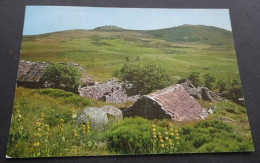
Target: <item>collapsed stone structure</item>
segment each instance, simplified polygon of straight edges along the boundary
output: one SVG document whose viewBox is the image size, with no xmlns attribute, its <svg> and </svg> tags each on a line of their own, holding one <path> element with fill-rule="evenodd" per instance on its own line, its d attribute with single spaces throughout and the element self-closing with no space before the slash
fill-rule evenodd
<svg viewBox="0 0 260 163">
<path fill-rule="evenodd" d="M 178 121 L 190 120 L 201 119 L 207 118 L 207 111 L 201 107 L 199 103 L 191 96 L 187 93 L 182 85 L 176 84 L 153 93 L 148 94 L 143 96 L 133 105 L 123 111 L 124 117 L 134 116 L 132 117 L 138 116 L 143 117 L 148 119 L 152 119 L 156 118 L 158 119 L 169 118 Z"/>
<path fill-rule="evenodd" d="M 184 79 L 179 81 L 178 80 L 178 84 L 181 84 L 189 95 L 194 97 L 195 98 L 206 101 L 214 101 L 213 97 L 217 100 L 221 100 L 220 94 L 211 92 L 208 88 L 204 87 L 198 87 L 196 88 L 188 79 Z"/>
<path fill-rule="evenodd" d="M 17 85 L 20 86 L 28 87 L 32 88 L 41 87 L 44 85 L 41 80 L 43 73 L 46 68 L 50 63 L 46 62 L 34 62 L 21 60 L 19 63 L 18 68 L 17 81 Z M 88 75 L 80 65 L 75 63 L 62 63 L 64 62 L 58 64 L 68 65 L 72 65 L 76 67 L 82 75 L 80 82 L 81 82 L 83 86 L 96 84 L 95 83 L 95 81 L 88 76 Z"/>
<path fill-rule="evenodd" d="M 135 102 L 140 96 L 139 95 L 133 96 L 128 96 L 125 91 L 123 87 L 123 82 L 119 83 L 113 78 L 105 82 L 99 84 L 95 84 L 91 86 L 81 87 L 79 87 L 79 90 L 80 96 L 84 97 L 91 98 L 98 100 L 101 100 L 106 102 L 117 103 L 115 104 L 125 103 L 129 101 Z"/>
</svg>

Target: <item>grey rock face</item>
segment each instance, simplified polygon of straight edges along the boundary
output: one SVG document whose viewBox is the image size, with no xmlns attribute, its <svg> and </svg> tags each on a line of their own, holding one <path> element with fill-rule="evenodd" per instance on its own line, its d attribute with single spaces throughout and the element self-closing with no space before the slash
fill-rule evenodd
<svg viewBox="0 0 260 163">
<path fill-rule="evenodd" d="M 213 114 L 214 113 L 212 109 L 209 109 L 208 112 L 209 114 Z"/>
<path fill-rule="evenodd" d="M 96 128 L 100 127 L 104 127 L 108 124 L 110 120 L 122 120 L 123 118 L 123 116 L 121 110 L 116 108 L 112 106 L 104 106 L 102 107 L 91 107 L 85 108 L 83 112 L 81 114 L 77 119 L 77 122 L 80 123 L 87 122 L 87 121 L 91 124 L 89 125 Z"/>
<path fill-rule="evenodd" d="M 122 120 L 123 119 L 123 115 L 121 110 L 115 107 L 106 105 L 107 106 L 102 106 L 103 110 L 108 114 L 108 116 L 116 120 Z"/>
<path fill-rule="evenodd" d="M 89 108 L 85 108 L 84 110 L 79 117 L 78 116 L 77 122 L 81 123 L 86 122 L 88 121 L 90 124 L 90 126 L 95 127 L 105 127 L 103 126 L 107 125 L 108 121 L 107 113 L 101 108 L 93 107 L 87 107 Z"/>
</svg>

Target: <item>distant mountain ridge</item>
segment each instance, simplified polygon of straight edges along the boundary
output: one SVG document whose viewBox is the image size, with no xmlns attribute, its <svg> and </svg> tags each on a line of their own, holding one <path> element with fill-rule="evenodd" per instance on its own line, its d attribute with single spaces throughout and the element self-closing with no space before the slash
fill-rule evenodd
<svg viewBox="0 0 260 163">
<path fill-rule="evenodd" d="M 166 41 L 175 42 L 202 42 L 210 44 L 214 43 L 218 44 L 227 43 L 233 43 L 232 32 L 227 30 L 212 26 L 200 25 L 189 25 L 185 24 L 180 26 L 153 30 L 137 30 L 125 29 L 121 27 L 110 25 L 98 27 L 94 29 L 90 30 L 86 30 L 82 29 L 78 30 L 71 30 L 56 32 L 45 34 L 28 36 L 24 36 L 24 38 L 43 37 L 48 37 L 48 36 L 53 34 L 62 35 L 67 35 L 69 34 L 75 37 L 79 37 L 80 33 L 83 35 L 87 32 L 101 32 L 98 34 L 102 35 L 102 32 L 117 32 L 119 35 L 121 31 L 123 36 L 124 35 L 128 33 L 134 33 L 139 35 L 135 37 L 142 37 L 147 36 L 162 39 Z"/>
<path fill-rule="evenodd" d="M 120 27 L 111 25 L 106 25 L 108 26 L 103 26 L 95 28 L 94 30 L 125 30 L 125 29 Z"/>
</svg>

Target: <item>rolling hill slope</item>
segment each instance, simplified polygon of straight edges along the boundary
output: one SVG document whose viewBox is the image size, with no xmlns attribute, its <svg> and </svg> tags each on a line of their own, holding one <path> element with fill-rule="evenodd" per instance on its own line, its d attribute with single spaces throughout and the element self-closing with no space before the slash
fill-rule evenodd
<svg viewBox="0 0 260 163">
<path fill-rule="evenodd" d="M 228 76 L 232 78 L 236 77 L 238 73 L 236 57 L 233 44 L 232 33 L 226 30 L 212 27 L 197 25 L 182 25 L 184 26 L 155 30 L 131 30 L 113 26 L 107 26 L 101 27 L 91 30 L 71 30 L 31 36 L 23 36 L 21 55 L 20 59 L 34 61 L 59 62 L 72 62 L 79 63 L 91 77 L 98 81 L 104 81 L 112 77 L 114 72 L 118 71 L 125 63 L 132 63 L 144 65 L 146 64 L 155 63 L 167 70 L 171 75 L 177 79 L 182 77 L 186 77 L 191 71 L 198 71 L 202 73 L 212 72 L 220 79 L 227 80 Z M 126 61 L 125 57 L 129 57 L 130 61 Z"/>
</svg>

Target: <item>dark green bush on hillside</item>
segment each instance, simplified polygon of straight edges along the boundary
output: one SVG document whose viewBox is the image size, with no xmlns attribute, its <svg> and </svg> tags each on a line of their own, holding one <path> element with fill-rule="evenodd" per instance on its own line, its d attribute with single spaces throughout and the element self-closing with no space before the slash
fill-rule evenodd
<svg viewBox="0 0 260 163">
<path fill-rule="evenodd" d="M 49 87 L 54 88 L 62 89 L 68 91 L 77 92 L 77 88 L 79 84 L 81 75 L 77 68 L 76 69 L 73 65 L 69 65 L 57 64 L 53 63 L 49 65 L 48 65 L 44 71 L 43 75 L 41 80 L 45 83 L 49 84 Z"/>
<path fill-rule="evenodd" d="M 216 76 L 215 78 L 214 74 L 210 73 L 205 74 L 203 76 L 204 80 L 204 84 L 205 86 L 206 87 L 211 90 L 214 89 L 216 80 Z"/>
<path fill-rule="evenodd" d="M 197 123 L 194 127 L 194 128 L 190 126 L 183 127 L 182 130 L 183 137 L 185 144 L 183 144 L 185 151 L 194 152 L 220 152 L 241 151 L 248 151 L 253 150 L 253 147 L 252 142 L 241 137 L 235 133 L 233 132 L 233 128 L 227 124 L 223 122 L 218 120 L 213 120 L 215 121 L 206 121 Z"/>
<path fill-rule="evenodd" d="M 153 122 L 143 118 L 138 117 L 136 118 L 126 118 L 119 124 L 114 125 L 110 130 L 107 135 L 107 141 L 109 150 L 123 154 L 144 154 L 151 153 L 152 151 L 153 144 L 153 140 L 151 137 L 152 123 Z M 163 131 L 163 128 L 161 128 L 157 126 L 157 131 Z"/>
<path fill-rule="evenodd" d="M 231 85 L 228 90 L 228 98 L 234 102 L 239 104 L 243 106 L 244 106 L 244 105 L 243 101 L 242 104 L 238 99 L 243 97 L 242 89 L 241 84 L 239 79 L 234 79 L 231 84 Z"/>
<path fill-rule="evenodd" d="M 200 78 L 200 73 L 198 72 L 191 72 L 188 77 L 188 78 L 195 87 L 197 87 L 202 84 L 202 82 Z"/>
<path fill-rule="evenodd" d="M 171 83 L 171 79 L 169 75 L 167 74 L 165 70 L 158 66 L 154 64 L 149 64 L 143 67 L 139 65 L 135 64 L 126 64 L 121 68 L 120 73 L 120 79 L 125 82 L 129 83 L 130 85 L 127 90 L 127 93 L 131 95 L 142 94 L 140 95 L 148 94 L 158 89 L 161 89 L 166 87 L 170 85 Z"/>
<path fill-rule="evenodd" d="M 219 92 L 222 92 L 227 90 L 227 83 L 225 81 L 221 80 L 219 80 L 217 84 L 218 88 L 219 88 Z"/>
</svg>

